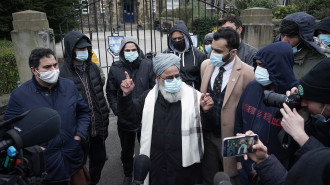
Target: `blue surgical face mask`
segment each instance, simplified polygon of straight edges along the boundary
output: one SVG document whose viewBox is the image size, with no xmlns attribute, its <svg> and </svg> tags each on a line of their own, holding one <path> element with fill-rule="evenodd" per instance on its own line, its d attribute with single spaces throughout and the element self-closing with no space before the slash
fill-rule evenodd
<svg viewBox="0 0 330 185">
<path fill-rule="evenodd" d="M 207 54 L 211 52 L 212 48 L 211 45 L 205 45 L 205 50 Z"/>
<path fill-rule="evenodd" d="M 76 51 L 76 59 L 79 61 L 86 61 L 88 58 L 88 51 L 87 50 L 85 51 Z"/>
<path fill-rule="evenodd" d="M 262 86 L 266 86 L 272 83 L 272 80 L 271 82 L 269 78 L 269 74 L 267 70 L 268 69 L 263 68 L 259 66 L 257 66 L 255 72 L 255 77 L 256 81 L 262 85 Z"/>
<path fill-rule="evenodd" d="M 328 119 L 326 119 L 323 115 L 323 113 L 325 109 L 327 104 L 326 103 L 323 109 L 320 114 L 312 115 L 312 117 L 313 117 L 324 123 L 330 122 L 330 118 Z"/>
<path fill-rule="evenodd" d="M 210 56 L 211 63 L 215 66 L 218 67 L 220 67 L 226 63 L 223 61 L 222 62 L 223 55 L 221 54 L 217 54 L 213 52 L 212 52 Z"/>
<path fill-rule="evenodd" d="M 135 52 L 124 52 L 124 55 L 125 59 L 129 61 L 130 62 L 131 62 L 135 61 L 138 57 L 139 56 L 137 51 L 133 51 Z"/>
<path fill-rule="evenodd" d="M 176 93 L 180 90 L 182 81 L 181 80 L 179 76 L 178 78 L 172 79 L 166 79 L 165 82 L 165 90 L 170 93 Z"/>
<path fill-rule="evenodd" d="M 294 54 L 295 54 L 301 50 L 300 48 L 299 51 L 297 47 L 301 44 L 300 43 L 298 44 L 294 47 L 292 47 L 293 53 Z"/>
<path fill-rule="evenodd" d="M 330 45 L 330 34 L 319 34 L 318 37 L 321 41 L 327 45 Z"/>
</svg>

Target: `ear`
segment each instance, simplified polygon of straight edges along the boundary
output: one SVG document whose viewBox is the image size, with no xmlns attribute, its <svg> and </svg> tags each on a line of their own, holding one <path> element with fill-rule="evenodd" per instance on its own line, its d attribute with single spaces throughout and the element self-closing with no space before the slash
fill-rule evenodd
<svg viewBox="0 0 330 185">
<path fill-rule="evenodd" d="M 242 26 L 240 26 L 237 30 L 238 31 L 240 38 L 241 36 L 242 30 L 243 30 Z"/>
<path fill-rule="evenodd" d="M 30 67 L 31 72 L 36 76 L 37 74 L 38 76 L 38 73 L 34 67 Z"/>
<path fill-rule="evenodd" d="M 161 81 L 160 76 L 156 76 L 156 79 L 158 83 L 160 83 L 160 79 Z"/>
<path fill-rule="evenodd" d="M 234 57 L 237 53 L 238 50 L 237 49 L 233 49 L 231 53 L 231 57 Z"/>
</svg>

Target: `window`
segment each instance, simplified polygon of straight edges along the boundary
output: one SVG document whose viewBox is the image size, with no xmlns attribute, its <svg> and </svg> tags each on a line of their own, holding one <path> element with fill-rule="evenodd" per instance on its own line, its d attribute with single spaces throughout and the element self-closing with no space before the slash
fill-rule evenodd
<svg viewBox="0 0 330 185">
<path fill-rule="evenodd" d="M 217 4 L 219 0 L 207 0 L 205 1 L 209 4 L 206 4 L 206 9 L 216 9 L 214 7 L 218 5 L 219 4 Z"/>
<path fill-rule="evenodd" d="M 167 0 L 167 9 L 172 9 L 172 5 L 173 5 L 173 9 L 179 8 L 179 1 L 181 0 Z"/>
<path fill-rule="evenodd" d="M 87 15 L 85 14 L 89 14 L 89 4 L 88 0 L 80 0 L 80 1 L 82 8 L 82 14 Z"/>
<path fill-rule="evenodd" d="M 156 0 L 152 0 L 152 9 L 153 13 L 156 13 Z"/>
<path fill-rule="evenodd" d="M 100 3 L 100 12 L 101 14 L 105 14 L 105 6 L 103 0 L 101 0 Z"/>
</svg>

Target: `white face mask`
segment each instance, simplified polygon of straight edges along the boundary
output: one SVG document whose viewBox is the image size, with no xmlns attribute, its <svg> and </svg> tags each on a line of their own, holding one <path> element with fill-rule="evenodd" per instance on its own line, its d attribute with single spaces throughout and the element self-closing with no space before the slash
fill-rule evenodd
<svg viewBox="0 0 330 185">
<path fill-rule="evenodd" d="M 59 73 L 60 72 L 59 69 L 55 69 L 55 70 L 44 72 L 40 72 L 36 70 L 38 72 L 40 76 L 39 78 L 43 81 L 47 83 L 53 84 L 57 82 L 58 81 Z"/>
</svg>

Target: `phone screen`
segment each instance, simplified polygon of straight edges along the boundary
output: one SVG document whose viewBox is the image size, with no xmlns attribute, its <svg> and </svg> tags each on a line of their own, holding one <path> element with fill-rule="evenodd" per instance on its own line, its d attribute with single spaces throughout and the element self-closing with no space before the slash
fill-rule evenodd
<svg viewBox="0 0 330 185">
<path fill-rule="evenodd" d="M 243 155 L 245 154 L 252 153 L 253 151 L 252 147 L 258 140 L 258 135 L 252 135 L 250 136 L 244 136 L 230 137 L 224 138 L 223 143 L 223 148 L 222 146 L 223 152 L 223 157 L 227 157 Z"/>
</svg>

